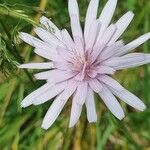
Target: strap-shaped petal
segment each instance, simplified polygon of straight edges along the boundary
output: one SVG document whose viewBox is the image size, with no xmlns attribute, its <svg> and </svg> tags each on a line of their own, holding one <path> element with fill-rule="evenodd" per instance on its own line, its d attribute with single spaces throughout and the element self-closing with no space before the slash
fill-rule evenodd
<svg viewBox="0 0 150 150">
<path fill-rule="evenodd" d="M 108 88 L 104 85 L 103 86 L 103 90 L 100 92 L 99 93 L 100 96 L 107 107 L 112 113 L 112 114 L 118 118 L 119 120 L 123 119 L 125 115 L 124 116 L 124 112 L 119 103 L 115 97 Z"/>
<path fill-rule="evenodd" d="M 81 38 L 83 42 L 83 36 L 81 27 L 80 23 L 79 10 L 77 2 L 77 0 L 69 0 L 68 2 L 68 6 L 71 23 L 71 26 L 73 37 L 77 37 L 76 36 Z"/>
<path fill-rule="evenodd" d="M 101 91 L 102 89 L 102 84 L 95 78 L 96 79 L 92 79 L 88 82 L 90 87 L 93 91 L 97 93 Z"/>
<path fill-rule="evenodd" d="M 72 15 L 76 15 L 79 20 L 79 9 L 78 5 L 77 0 L 68 0 L 68 7 L 70 18 Z"/>
<path fill-rule="evenodd" d="M 112 88 L 116 89 L 121 92 L 123 89 L 121 85 L 115 80 L 107 75 L 100 75 L 98 78 L 100 81 L 101 82 L 105 84 L 111 86 L 109 87 L 114 87 Z"/>
<path fill-rule="evenodd" d="M 74 92 L 76 90 L 77 86 L 76 82 L 72 81 L 70 81 L 69 80 L 68 85 L 64 91 L 64 92 L 61 93 L 54 101 L 47 112 L 45 116 L 42 124 L 42 128 L 46 129 L 47 130 L 55 121 L 59 115 L 63 108 L 69 98 Z"/>
<path fill-rule="evenodd" d="M 34 75 L 36 79 L 41 80 L 48 80 L 48 82 L 52 83 L 56 83 L 64 81 L 69 79 L 73 77 L 74 75 L 72 72 L 68 71 L 63 71 L 56 69 L 54 70 L 46 71 L 38 73 Z M 61 73 L 61 77 L 60 75 Z"/>
<path fill-rule="evenodd" d="M 83 105 L 86 99 L 87 95 L 88 86 L 87 82 L 80 82 L 77 88 L 76 92 L 74 96 L 74 99 L 77 99 L 75 100 L 78 105 Z"/>
<path fill-rule="evenodd" d="M 54 84 L 47 83 L 45 84 L 30 94 L 26 97 L 24 99 L 21 103 L 21 107 L 26 107 L 30 106 L 35 98 L 42 94 L 47 90 L 51 88 L 53 85 Z"/>
<path fill-rule="evenodd" d="M 84 36 L 85 42 L 87 38 L 88 38 L 91 26 L 92 24 L 93 26 L 93 21 L 91 20 L 96 20 L 98 7 L 99 1 L 100 0 L 90 0 L 90 2 L 87 10 L 85 22 L 84 32 Z"/>
<path fill-rule="evenodd" d="M 129 68 L 139 66 L 150 63 L 150 54 L 138 53 L 131 53 L 126 55 L 125 55 L 121 57 L 116 57 L 112 58 L 105 62 L 103 62 L 107 65 L 108 65 L 117 70 Z"/>
<path fill-rule="evenodd" d="M 66 46 L 69 50 L 73 50 L 71 49 L 75 46 L 74 45 L 73 41 L 70 35 L 66 29 L 63 29 L 61 33 L 62 34 L 62 38 Z"/>
<path fill-rule="evenodd" d="M 62 40 L 61 33 L 61 32 L 55 24 L 49 19 L 44 16 L 43 15 L 40 19 L 41 24 L 42 24 L 46 27 L 48 31 L 52 32 L 55 36 L 61 40 Z"/>
<path fill-rule="evenodd" d="M 79 37 L 82 41 L 83 44 L 83 35 L 82 30 L 79 19 L 77 16 L 78 15 L 72 15 L 70 16 L 71 20 L 71 28 L 74 40 L 75 40 L 75 37 Z"/>
<path fill-rule="evenodd" d="M 106 87 L 110 87 L 109 88 L 114 95 L 115 95 L 129 105 L 139 110 L 143 111 L 146 107 L 144 103 L 137 97 L 128 91 L 123 87 L 115 80 L 110 77 L 106 76 L 108 77 L 105 76 L 105 82 L 103 78 L 103 81 L 108 86 Z"/>
<path fill-rule="evenodd" d="M 108 1 L 103 9 L 101 14 L 99 18 L 100 23 L 101 21 L 101 26 L 99 34 L 98 39 L 100 39 L 106 29 L 110 23 L 110 22 L 112 18 L 117 4 L 117 0 L 108 0 Z"/>
<path fill-rule="evenodd" d="M 102 51 L 106 46 L 116 31 L 117 27 L 116 29 L 116 25 L 113 24 L 111 25 L 106 29 L 105 33 L 102 38 L 97 40 L 93 48 L 93 50 L 91 54 L 92 62 L 93 63 L 97 58 Z"/>
<path fill-rule="evenodd" d="M 134 16 L 133 12 L 131 11 L 128 12 L 121 17 L 116 23 L 117 29 L 116 33 L 114 34 L 111 40 L 108 44 L 110 45 L 114 43 L 114 42 L 118 40 L 118 39 L 123 33 L 127 28 L 131 22 Z"/>
<path fill-rule="evenodd" d="M 112 57 L 119 52 L 120 52 L 120 48 L 121 50 L 124 46 L 124 42 L 121 40 L 116 42 L 112 45 L 111 46 L 107 46 L 102 52 L 99 57 L 100 60 L 105 60 L 111 57 Z"/>
<path fill-rule="evenodd" d="M 51 69 L 55 66 L 54 65 L 52 62 L 47 62 L 49 63 L 31 63 L 19 65 L 19 68 L 23 68 L 32 69 Z"/>
<path fill-rule="evenodd" d="M 64 82 L 62 83 L 56 84 L 49 89 L 45 91 L 42 95 L 40 95 L 36 98 L 34 99 L 32 103 L 35 105 L 39 105 L 44 103 L 48 101 L 49 100 L 50 100 L 59 94 L 64 90 L 66 86 L 66 82 Z"/>
<path fill-rule="evenodd" d="M 44 50 L 39 48 L 35 48 L 34 51 L 36 54 L 40 56 L 49 60 L 56 61 L 60 60 L 60 59 L 56 53 L 52 53 L 48 50 Z M 58 58 L 59 58 L 59 59 L 58 60 Z"/>
<path fill-rule="evenodd" d="M 93 46 L 96 40 L 99 23 L 98 20 L 93 20 L 91 26 L 90 26 L 88 34 L 86 38 L 85 39 L 86 50 L 88 50 L 88 51 L 93 48 Z"/>
<path fill-rule="evenodd" d="M 141 36 L 128 44 L 123 47 L 120 51 L 121 52 L 119 52 L 114 56 L 120 56 L 126 54 L 130 52 L 141 45 L 142 44 L 144 43 L 150 39 L 150 32 L 148 33 L 147 33 Z"/>
<path fill-rule="evenodd" d="M 19 34 L 19 36 L 23 41 L 36 48 L 40 48 L 42 50 L 48 50 L 53 53 L 55 53 L 56 52 L 55 47 L 53 47 L 49 44 L 42 41 L 37 38 L 34 37 L 29 34 L 22 32 Z"/>
<path fill-rule="evenodd" d="M 78 121 L 82 111 L 82 105 L 80 105 L 75 101 L 78 99 L 74 98 L 73 98 L 72 102 L 71 113 L 69 125 L 69 128 L 73 127 Z"/>
<path fill-rule="evenodd" d="M 43 28 L 38 27 L 36 28 L 35 29 L 35 33 L 44 41 L 50 44 L 50 45 L 57 46 L 64 46 L 61 40 L 59 40 L 56 36 L 49 32 L 43 29 Z"/>
<path fill-rule="evenodd" d="M 108 66 L 104 66 L 100 65 L 102 66 L 96 67 L 96 71 L 100 74 L 111 74 L 111 75 L 115 73 L 115 69 L 112 68 Z"/>
<path fill-rule="evenodd" d="M 95 105 L 94 93 L 89 87 L 87 95 L 87 100 L 86 98 L 85 104 L 87 112 L 87 118 L 89 122 L 96 122 L 97 120 L 97 115 Z"/>
</svg>

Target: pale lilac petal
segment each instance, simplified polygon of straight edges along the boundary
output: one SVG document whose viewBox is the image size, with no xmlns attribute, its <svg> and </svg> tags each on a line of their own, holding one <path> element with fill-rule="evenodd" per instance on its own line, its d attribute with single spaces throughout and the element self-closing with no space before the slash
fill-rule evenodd
<svg viewBox="0 0 150 150">
<path fill-rule="evenodd" d="M 61 40 L 59 40 L 56 36 L 49 32 L 39 27 L 35 28 L 35 33 L 44 41 L 48 43 L 53 46 L 62 46 L 63 47 L 64 46 Z"/>
<path fill-rule="evenodd" d="M 90 29 L 86 38 L 85 41 L 86 48 L 85 49 L 87 50 L 92 49 L 96 39 L 97 33 L 99 22 L 97 20 L 93 20 L 91 25 L 89 29 Z"/>
<path fill-rule="evenodd" d="M 75 75 L 72 73 L 67 71 L 63 71 L 56 69 L 54 70 L 52 70 L 39 73 L 35 74 L 35 78 L 39 80 L 48 80 L 48 82 L 52 83 L 56 83 L 64 81 L 69 79 L 73 77 Z"/>
<path fill-rule="evenodd" d="M 91 89 L 97 93 L 101 91 L 102 89 L 102 85 L 96 78 L 94 79 L 89 80 L 89 83 L 88 81 L 90 88 L 91 86 Z"/>
<path fill-rule="evenodd" d="M 86 99 L 87 95 L 88 86 L 87 82 L 80 82 L 77 88 L 76 92 L 74 96 L 74 98 L 77 104 L 82 105 L 83 105 Z"/>
<path fill-rule="evenodd" d="M 55 24 L 49 19 L 44 16 L 43 15 L 40 19 L 41 24 L 43 24 L 47 29 L 47 30 L 52 32 L 55 36 L 61 40 L 62 40 L 61 33 L 61 32 Z"/>
<path fill-rule="evenodd" d="M 83 57 L 84 55 L 84 47 L 83 42 L 81 38 L 76 36 L 75 38 L 74 36 L 74 40 L 75 46 L 74 44 L 75 49 L 75 53 L 76 52 L 78 57 Z"/>
<path fill-rule="evenodd" d="M 91 78 L 95 78 L 97 75 L 98 74 L 97 71 L 93 70 L 92 70 L 88 72 L 87 71 L 87 75 Z"/>
<path fill-rule="evenodd" d="M 114 94 L 115 95 L 129 105 L 139 110 L 143 111 L 146 107 L 144 103 L 137 97 L 128 91 L 123 87 L 115 80 L 110 77 L 106 76 L 102 78 L 104 79 L 103 80 L 101 78 L 101 82 L 102 81 L 105 83 Z"/>
<path fill-rule="evenodd" d="M 106 46 L 115 33 L 117 29 L 117 26 L 115 24 L 111 24 L 106 30 L 104 33 L 104 34 L 101 39 L 98 39 L 96 43 L 96 44 L 100 43 L 100 42 L 105 44 Z M 97 48 L 97 45 L 96 46 Z"/>
<path fill-rule="evenodd" d="M 55 121 L 59 115 L 63 108 L 69 98 L 74 92 L 76 90 L 77 86 L 76 82 L 72 81 L 71 80 L 68 84 L 68 85 L 64 91 L 63 93 L 62 93 L 56 98 L 47 112 L 45 116 L 42 124 L 42 128 L 46 129 L 47 130 Z"/>
<path fill-rule="evenodd" d="M 56 53 L 52 53 L 48 50 L 44 50 L 39 48 L 36 48 L 34 51 L 36 54 L 40 56 L 49 60 L 51 60 L 55 61 L 60 60 L 60 58 Z M 50 48 L 49 47 L 49 49 L 50 49 Z"/>
<path fill-rule="evenodd" d="M 128 12 L 124 15 L 116 22 L 117 30 L 112 39 L 110 40 L 109 45 L 113 44 L 114 42 L 118 40 L 118 39 L 126 29 L 128 27 L 134 16 L 133 12 L 131 11 Z"/>
<path fill-rule="evenodd" d="M 50 69 L 54 68 L 54 64 L 52 62 L 49 62 L 45 63 L 31 63 L 19 65 L 19 68 L 23 68 L 34 69 Z"/>
<path fill-rule="evenodd" d="M 83 43 L 83 37 L 82 30 L 79 19 L 77 16 L 78 15 L 73 15 L 69 16 L 71 17 L 71 28 L 74 40 L 76 36 L 77 37 L 81 38 L 81 39 Z"/>
<path fill-rule="evenodd" d="M 72 39 L 70 35 L 66 29 L 63 29 L 61 33 L 62 33 L 62 37 L 64 42 L 66 46 L 69 50 L 73 50 L 72 49 L 74 46 L 74 44 Z"/>
<path fill-rule="evenodd" d="M 105 85 L 103 85 L 103 90 L 100 92 L 99 93 L 100 96 L 109 110 L 111 111 L 114 116 L 115 116 L 120 120 L 122 120 L 124 117 L 124 112 L 119 103 L 115 97 Z"/>
<path fill-rule="evenodd" d="M 136 109 L 141 110 L 139 111 L 144 111 L 146 108 L 145 104 L 137 97 L 125 89 L 121 92 L 115 89 L 111 88 L 110 89 L 114 94 L 115 95 L 129 105 Z"/>
<path fill-rule="evenodd" d="M 111 86 L 109 87 L 113 87 L 113 88 L 118 90 L 121 91 L 123 90 L 121 85 L 115 80 L 107 75 L 100 75 L 98 78 L 99 80 L 105 84 Z"/>
<path fill-rule="evenodd" d="M 110 22 L 112 18 L 117 4 L 117 0 L 108 0 L 108 1 L 103 9 L 101 14 L 99 18 L 99 20 L 101 24 L 101 26 L 98 38 L 99 40 L 101 38 L 104 32 L 110 23 Z"/>
<path fill-rule="evenodd" d="M 78 82 L 74 81 L 77 86 L 77 88 L 76 86 L 77 90 L 74 96 L 73 97 L 72 104 L 71 113 L 69 125 L 70 128 L 74 126 L 77 122 L 78 121 L 82 110 L 82 105 L 84 104 L 80 104 L 81 102 L 79 104 L 79 100 L 83 101 L 83 99 L 86 99 L 87 93 L 86 86 L 86 82 L 84 85 L 82 82 L 82 85 L 78 85 Z M 82 89 L 84 94 L 81 94 L 81 91 L 78 90 L 81 90 L 81 87 L 86 89 Z"/>
<path fill-rule="evenodd" d="M 116 56 L 120 56 L 126 54 L 130 52 L 141 45 L 142 44 L 149 40 L 150 38 L 150 32 L 148 33 L 147 33 L 141 36 L 135 40 L 126 45 L 121 49 L 119 53 L 116 54 Z"/>
<path fill-rule="evenodd" d="M 69 125 L 69 128 L 73 127 L 78 121 L 82 111 L 82 105 L 81 105 L 76 102 L 78 100 L 75 98 L 73 98 L 72 103 L 71 113 Z"/>
<path fill-rule="evenodd" d="M 70 18 L 72 15 L 76 15 L 79 19 L 79 10 L 77 0 L 69 0 L 68 3 L 68 7 Z"/>
<path fill-rule="evenodd" d="M 114 74 L 115 73 L 115 69 L 112 68 L 108 66 L 104 66 L 100 65 L 102 66 L 96 67 L 96 69 L 97 73 L 102 74 Z"/>
<path fill-rule="evenodd" d="M 63 108 L 67 101 L 67 99 L 65 99 L 65 100 L 61 98 L 61 95 L 59 95 L 54 101 L 47 112 L 42 123 L 42 128 L 46 130 L 53 124 L 61 112 Z"/>
<path fill-rule="evenodd" d="M 55 49 L 53 47 L 51 48 L 51 47 L 51 46 L 45 43 L 37 38 L 34 37 L 29 34 L 22 32 L 19 34 L 19 36 L 23 41 L 36 48 L 39 48 L 43 50 L 49 50 L 50 48 L 52 49 L 50 50 L 50 51 L 55 53 Z"/>
<path fill-rule="evenodd" d="M 30 94 L 26 97 L 24 99 L 21 103 L 21 107 L 25 108 L 26 107 L 30 106 L 35 98 L 39 96 L 40 95 L 41 95 L 47 90 L 51 88 L 52 84 L 46 83 L 46 84 L 42 86 Z"/>
<path fill-rule="evenodd" d="M 124 47 L 124 43 L 121 39 L 120 41 L 115 42 L 113 45 L 109 46 L 106 47 L 102 52 L 99 57 L 100 60 L 105 60 L 109 58 L 114 56 L 116 53 L 120 52 L 120 50 Z"/>
<path fill-rule="evenodd" d="M 68 71 L 73 68 L 73 64 L 72 63 L 64 62 L 54 62 L 54 67 L 60 70 L 64 71 Z"/>
<path fill-rule="evenodd" d="M 67 82 L 63 83 L 65 82 L 61 83 L 60 83 L 53 86 L 42 94 L 43 95 L 38 96 L 35 100 L 34 99 L 32 103 L 35 105 L 39 105 L 44 103 L 53 98 L 62 92 L 65 88 L 67 84 L 65 83 Z"/>
<path fill-rule="evenodd" d="M 87 95 L 87 100 L 86 98 L 85 104 L 87 112 L 87 118 L 89 122 L 96 122 L 97 120 L 97 116 L 95 104 L 94 93 L 89 87 Z"/>
<path fill-rule="evenodd" d="M 68 6 L 71 23 L 71 26 L 73 37 L 77 37 L 76 36 L 81 38 L 83 42 L 83 36 L 81 27 L 80 23 L 79 14 L 79 10 L 77 2 L 77 0 L 69 0 L 68 2 Z"/>
<path fill-rule="evenodd" d="M 116 25 L 113 24 L 109 26 L 105 32 L 104 36 L 100 39 L 97 40 L 94 46 L 93 50 L 91 54 L 92 62 L 94 62 L 101 52 L 105 47 L 108 43 L 110 39 L 111 39 L 117 28 L 116 29 Z"/>
<path fill-rule="evenodd" d="M 57 50 L 58 54 L 59 56 L 60 54 L 60 57 L 67 61 L 72 62 L 73 60 L 73 58 L 72 53 L 69 53 L 68 50 L 62 47 L 60 47 L 58 46 L 56 50 Z"/>
<path fill-rule="evenodd" d="M 57 75 L 57 76 L 62 72 L 57 69 L 53 69 L 55 70 L 46 71 L 35 74 L 34 76 L 36 79 L 43 80 L 51 78 Z"/>
<path fill-rule="evenodd" d="M 74 77 L 75 75 L 72 73 L 67 71 L 63 71 L 62 73 L 61 70 L 58 74 L 56 73 L 53 77 L 49 78 L 51 77 L 48 77 L 48 82 L 54 83 L 52 82 L 57 83 L 62 82 L 70 79 Z M 60 74 L 60 72 L 61 73 L 61 77 Z"/>
<path fill-rule="evenodd" d="M 115 59 L 115 57 L 105 62 L 106 65 L 108 65 L 117 70 L 129 68 L 139 66 L 150 63 L 150 54 L 138 53 L 131 53 L 126 55 L 125 55 L 121 57 L 116 57 Z"/>
<path fill-rule="evenodd" d="M 85 42 L 87 38 L 88 38 L 91 26 L 92 24 L 93 26 L 93 22 L 90 20 L 96 20 L 98 7 L 99 1 L 100 0 L 90 0 L 90 1 L 87 11 L 85 21 L 84 34 Z"/>
</svg>

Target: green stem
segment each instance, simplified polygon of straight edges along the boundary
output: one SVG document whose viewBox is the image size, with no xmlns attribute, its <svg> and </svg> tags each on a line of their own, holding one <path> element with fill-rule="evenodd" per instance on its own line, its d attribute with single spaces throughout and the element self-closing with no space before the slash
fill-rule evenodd
<svg viewBox="0 0 150 150">
<path fill-rule="evenodd" d="M 144 94 L 145 98 L 147 101 L 148 103 L 149 97 L 149 87 L 150 89 L 149 75 L 148 66 L 146 66 L 148 65 L 144 66 L 144 76 L 145 80 L 144 81 Z M 144 33 L 148 32 L 149 28 L 149 16 L 148 13 L 145 17 L 144 28 Z M 146 52 L 148 52 L 148 45 L 146 42 L 144 45 L 144 52 L 148 53 Z"/>
<path fill-rule="evenodd" d="M 24 21 L 28 22 L 34 26 L 37 26 L 39 24 L 34 21 L 32 21 L 34 20 L 30 18 L 26 15 L 22 13 L 25 13 L 21 10 L 14 10 L 10 8 L 9 8 L 6 6 L 2 4 L 0 4 L 0 13 L 1 15 L 5 15 L 19 19 L 26 20 Z"/>
</svg>

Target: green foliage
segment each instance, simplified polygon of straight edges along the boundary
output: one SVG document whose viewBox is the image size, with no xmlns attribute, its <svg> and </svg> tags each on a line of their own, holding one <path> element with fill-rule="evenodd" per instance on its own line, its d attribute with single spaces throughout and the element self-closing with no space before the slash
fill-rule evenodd
<svg viewBox="0 0 150 150">
<path fill-rule="evenodd" d="M 32 75 L 33 71 L 24 70 L 24 71 L 17 69 L 17 65 L 26 61 L 43 61 L 43 59 L 33 54 L 32 48 L 21 42 L 18 36 L 18 32 L 23 31 L 33 34 L 33 27 L 38 25 L 39 17 L 44 14 L 54 22 L 61 28 L 67 28 L 70 32 L 70 27 L 66 0 L 21 0 L 0 0 L 0 79 L 0 150 L 6 150 L 10 149 L 15 150 L 55 150 L 59 149 L 68 150 L 72 149 L 75 150 L 81 149 L 86 150 L 112 150 L 110 149 L 119 150 L 150 150 L 150 91 L 150 69 L 148 65 L 135 69 L 125 70 L 116 74 L 115 78 L 121 82 L 124 86 L 134 93 L 144 101 L 148 108 L 143 112 L 135 112 L 135 110 L 123 103 L 121 103 L 126 113 L 126 117 L 123 121 L 119 121 L 112 116 L 102 103 L 97 95 L 95 95 L 96 104 L 98 116 L 98 120 L 96 124 L 89 124 L 86 119 L 86 113 L 84 109 L 80 121 L 75 128 L 68 129 L 68 123 L 71 106 L 71 102 L 69 102 L 58 119 L 48 131 L 41 130 L 41 122 L 43 117 L 51 103 L 50 101 L 40 106 L 34 106 L 24 109 L 20 107 L 21 100 L 27 95 L 44 83 L 40 82 L 34 82 Z M 144 33 L 150 31 L 150 1 L 146 0 L 129 0 L 123 1 L 119 0 L 118 7 L 115 16 L 116 19 L 129 10 L 133 10 L 136 15 L 134 20 L 126 32 L 123 36 L 125 41 L 129 41 Z M 88 1 L 89 0 L 79 1 L 80 9 L 81 21 L 83 24 Z M 137 51 L 146 52 L 150 52 L 149 47 L 149 43 L 147 43 L 143 46 L 138 48 Z M 107 0 L 101 0 L 100 9 Z M 43 4 L 47 1 L 46 5 Z"/>
</svg>

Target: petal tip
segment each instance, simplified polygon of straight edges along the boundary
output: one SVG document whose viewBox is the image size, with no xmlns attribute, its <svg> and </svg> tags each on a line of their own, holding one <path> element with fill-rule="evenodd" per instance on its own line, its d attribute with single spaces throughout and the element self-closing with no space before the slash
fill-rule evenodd
<svg viewBox="0 0 150 150">
<path fill-rule="evenodd" d="M 141 111 L 143 111 L 148 107 L 143 103 L 139 109 Z"/>
<path fill-rule="evenodd" d="M 97 122 L 97 118 L 96 118 L 92 120 L 89 120 L 88 118 L 88 122 L 91 123 L 96 123 Z"/>
<path fill-rule="evenodd" d="M 43 122 L 41 128 L 45 129 L 43 130 L 48 130 L 49 126 L 48 126 L 44 123 Z"/>
<path fill-rule="evenodd" d="M 75 124 L 70 122 L 69 124 L 69 128 L 73 128 Z"/>
<path fill-rule="evenodd" d="M 134 15 L 133 11 L 131 10 L 130 10 L 126 13 L 133 14 Z"/>
<path fill-rule="evenodd" d="M 21 103 L 21 107 L 24 108 L 25 108 L 31 105 L 32 104 L 25 102 L 27 101 L 22 101 Z"/>
<path fill-rule="evenodd" d="M 120 120 L 124 119 L 125 117 L 125 115 L 123 111 L 121 112 L 119 112 L 121 113 L 115 116 Z"/>
<path fill-rule="evenodd" d="M 48 20 L 45 16 L 41 16 L 40 19 L 42 21 Z"/>
</svg>

